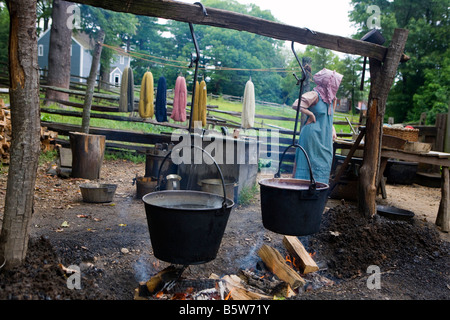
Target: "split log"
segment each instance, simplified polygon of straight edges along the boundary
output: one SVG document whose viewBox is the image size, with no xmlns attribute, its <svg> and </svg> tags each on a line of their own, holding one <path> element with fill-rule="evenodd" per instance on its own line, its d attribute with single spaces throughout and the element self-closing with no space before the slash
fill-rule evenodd
<svg viewBox="0 0 450 320">
<path fill-rule="evenodd" d="M 225 275 L 222 279 L 225 283 L 230 296 L 232 300 L 252 300 L 271 299 L 270 296 L 255 292 L 246 288 L 245 287 L 241 279 L 236 275 Z"/>
<path fill-rule="evenodd" d="M 302 270 L 302 273 L 305 274 L 317 271 L 320 269 L 306 250 L 298 238 L 294 236 L 284 236 L 283 243 L 286 248 L 292 257 L 298 261 L 299 266 Z"/>
<path fill-rule="evenodd" d="M 185 268 L 181 268 L 177 267 L 171 265 L 159 272 L 151 278 L 146 282 L 146 288 L 151 296 L 152 295 L 164 289 L 166 285 L 173 281 L 178 280 Z"/>
<path fill-rule="evenodd" d="M 305 280 L 294 270 L 286 264 L 286 260 L 282 256 L 277 250 L 269 246 L 264 244 L 258 252 L 259 257 L 260 257 L 268 269 L 273 273 L 280 279 L 284 281 L 290 285 L 292 289 L 296 289 L 301 286 L 305 285 Z"/>
<path fill-rule="evenodd" d="M 81 178 L 94 180 L 99 178 L 105 150 L 105 136 L 81 133 L 77 132 L 70 132 L 70 141 L 72 153 L 72 177 L 77 178 Z"/>
</svg>

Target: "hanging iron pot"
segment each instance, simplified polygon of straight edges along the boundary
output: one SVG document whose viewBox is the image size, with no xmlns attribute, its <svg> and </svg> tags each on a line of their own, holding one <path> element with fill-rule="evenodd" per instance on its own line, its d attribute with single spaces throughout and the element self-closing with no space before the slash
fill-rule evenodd
<svg viewBox="0 0 450 320">
<path fill-rule="evenodd" d="M 328 196 L 328 185 L 314 180 L 309 159 L 307 153 L 300 145 L 296 144 L 288 147 L 283 154 L 280 163 L 278 171 L 273 178 L 269 178 L 259 181 L 260 189 L 261 208 L 263 225 L 266 229 L 280 234 L 296 236 L 303 236 L 313 234 L 319 232 L 322 215 Z M 309 165 L 310 173 L 310 181 L 301 179 L 287 178 L 280 178 L 280 169 L 284 155 L 290 147 L 300 148 L 303 152 Z"/>
<path fill-rule="evenodd" d="M 205 263 L 215 259 L 233 206 L 234 202 L 226 197 L 226 190 L 223 175 L 218 165 L 210 154 L 199 147 L 192 145 L 191 147 L 200 149 L 204 152 L 213 160 L 220 175 L 223 187 L 223 196 L 206 192 L 189 190 L 166 190 L 153 192 L 145 195 L 143 199 L 154 256 L 161 260 L 175 264 L 188 265 Z M 170 155 L 172 151 L 165 158 Z"/>
<path fill-rule="evenodd" d="M 299 117 L 300 103 L 303 91 L 303 83 L 306 77 L 306 73 L 294 49 L 294 42 L 292 42 L 291 48 L 302 71 L 302 78 L 300 79 L 293 73 L 297 81 L 297 85 L 300 84 L 300 88 L 292 143 L 283 153 L 280 161 L 278 170 L 274 178 L 259 180 L 260 190 L 262 219 L 264 227 L 271 231 L 285 235 L 300 236 L 310 235 L 319 231 L 322 215 L 327 199 L 329 186 L 323 183 L 315 182 L 309 158 L 303 147 L 295 143 L 296 137 L 296 131 Z M 310 177 L 310 181 L 301 179 L 287 178 L 280 178 L 280 171 L 283 159 L 286 153 L 291 147 L 300 148 L 304 154 L 309 167 Z"/>
</svg>

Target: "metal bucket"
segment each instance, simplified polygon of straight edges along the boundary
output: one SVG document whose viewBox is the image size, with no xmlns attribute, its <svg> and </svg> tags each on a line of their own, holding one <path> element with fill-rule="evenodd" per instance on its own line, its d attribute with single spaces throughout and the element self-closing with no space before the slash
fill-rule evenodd
<svg viewBox="0 0 450 320">
<path fill-rule="evenodd" d="M 219 179 L 204 179 L 199 182 L 199 184 L 202 189 L 202 191 L 220 195 L 223 196 L 223 190 L 222 181 Z M 227 199 L 228 198 L 234 201 L 235 187 L 237 184 L 233 182 L 225 182 L 225 187 L 227 195 Z"/>
<path fill-rule="evenodd" d="M 145 195 L 154 191 L 155 191 L 156 186 L 157 184 L 157 180 L 156 180 L 151 177 L 136 177 L 133 181 L 133 186 L 136 182 L 136 197 L 140 199 Z"/>
<path fill-rule="evenodd" d="M 303 236 L 313 234 L 318 232 L 320 228 L 322 214 L 324 210 L 328 195 L 329 186 L 323 183 L 315 182 L 312 173 L 310 162 L 305 150 L 299 145 L 292 145 L 301 149 L 304 153 L 310 169 L 310 181 L 300 179 L 288 178 L 279 178 L 279 168 L 274 178 L 259 180 L 260 190 L 262 219 L 264 227 L 267 229 L 280 234 L 296 236 Z M 283 154 L 280 162 L 280 169 L 284 155 L 289 148 L 289 146 Z"/>
<path fill-rule="evenodd" d="M 216 257 L 234 202 L 226 197 L 226 192 L 222 172 L 213 158 L 201 148 L 193 145 L 192 147 L 198 148 L 210 156 L 220 173 L 224 195 L 222 196 L 201 191 L 183 190 L 168 190 L 152 192 L 144 196 L 143 199 L 154 256 L 159 259 L 170 263 L 186 265 L 207 263 Z"/>
<path fill-rule="evenodd" d="M 80 185 L 81 194 L 82 194 L 83 201 L 93 203 L 100 203 L 111 202 L 114 196 L 117 186 L 116 184 L 97 184 L 87 183 Z"/>
<path fill-rule="evenodd" d="M 152 177 L 156 179 L 158 178 L 158 175 L 162 162 L 165 161 L 166 156 L 170 153 L 173 146 L 166 143 L 162 144 L 156 144 L 155 147 L 149 150 L 146 155 L 145 177 Z M 162 170 L 166 175 L 171 174 L 177 174 L 177 166 L 169 158 L 162 169 Z"/>
</svg>

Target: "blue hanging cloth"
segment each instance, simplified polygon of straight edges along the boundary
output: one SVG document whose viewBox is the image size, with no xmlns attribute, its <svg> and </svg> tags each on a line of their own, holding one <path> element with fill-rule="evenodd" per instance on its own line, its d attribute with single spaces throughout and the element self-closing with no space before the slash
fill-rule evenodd
<svg viewBox="0 0 450 320">
<path fill-rule="evenodd" d="M 167 88 L 166 83 L 166 79 L 162 76 L 161 76 L 158 81 L 157 90 L 156 96 L 155 111 L 156 120 L 159 122 L 168 122 L 167 117 L 166 96 Z"/>
</svg>

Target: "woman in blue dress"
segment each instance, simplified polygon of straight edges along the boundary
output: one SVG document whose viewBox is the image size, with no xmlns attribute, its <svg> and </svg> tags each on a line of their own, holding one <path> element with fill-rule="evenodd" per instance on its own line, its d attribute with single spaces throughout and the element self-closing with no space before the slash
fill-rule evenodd
<svg viewBox="0 0 450 320">
<path fill-rule="evenodd" d="M 328 184 L 330 174 L 333 155 L 333 142 L 336 137 L 336 132 L 333 125 L 333 118 L 336 94 L 343 77 L 341 74 L 324 68 L 313 76 L 316 86 L 313 90 L 302 95 L 300 106 L 300 112 L 304 113 L 307 117 L 305 123 L 302 127 L 299 139 L 299 145 L 303 147 L 308 155 L 311 164 L 313 176 L 316 182 Z M 294 171 L 294 178 L 301 179 L 310 180 L 310 173 L 308 164 L 302 150 L 296 149 L 296 161 Z M 293 108 L 297 110 L 298 100 L 294 103 Z"/>
</svg>

